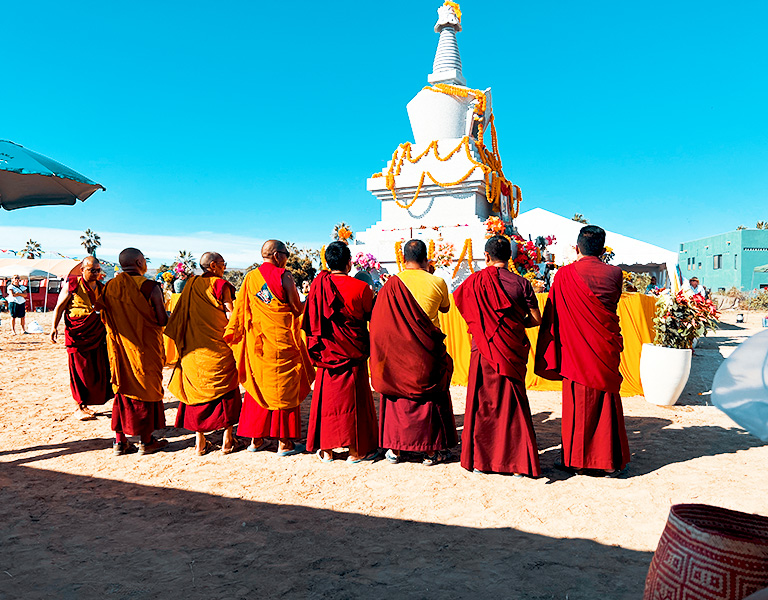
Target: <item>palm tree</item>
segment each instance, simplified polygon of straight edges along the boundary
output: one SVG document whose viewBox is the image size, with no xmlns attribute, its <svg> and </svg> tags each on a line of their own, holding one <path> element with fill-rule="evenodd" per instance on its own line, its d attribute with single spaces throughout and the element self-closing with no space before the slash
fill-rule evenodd
<svg viewBox="0 0 768 600">
<path fill-rule="evenodd" d="M 42 257 L 43 253 L 42 249 L 39 243 L 29 239 L 24 249 L 22 249 L 21 254 L 28 259 L 33 259 L 37 258 Z"/>
<path fill-rule="evenodd" d="M 81 241 L 81 245 L 83 245 L 87 253 L 92 256 L 96 257 L 96 250 L 101 244 L 99 235 L 90 229 L 85 229 L 84 235 L 80 236 Z"/>
<path fill-rule="evenodd" d="M 584 224 L 588 224 L 588 220 L 580 213 L 575 213 L 571 220 Z"/>
</svg>

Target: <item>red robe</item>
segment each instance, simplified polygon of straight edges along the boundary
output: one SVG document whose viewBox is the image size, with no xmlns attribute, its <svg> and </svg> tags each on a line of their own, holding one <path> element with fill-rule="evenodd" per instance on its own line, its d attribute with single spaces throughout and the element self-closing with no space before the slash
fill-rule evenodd
<svg viewBox="0 0 768 600">
<path fill-rule="evenodd" d="M 65 332 L 65 344 L 68 354 L 71 392 L 79 406 L 102 405 L 115 396 L 112 389 L 106 338 L 106 330 L 98 312 L 94 311 L 84 317 L 70 317 L 68 309 L 64 314 Z M 95 293 L 84 283 L 92 306 L 96 304 L 97 298 L 104 286 L 98 281 Z M 75 294 L 82 278 L 70 277 L 67 282 L 69 294 Z"/>
<path fill-rule="evenodd" d="M 543 378 L 563 381 L 563 404 L 562 427 L 563 463 L 568 467 L 607 470 L 622 469 L 630 460 L 630 456 L 619 391 L 622 380 L 619 370 L 620 356 L 623 347 L 616 307 L 621 288 L 621 269 L 604 264 L 594 257 L 585 257 L 559 270 L 553 282 L 545 308 L 536 351 L 535 373 Z"/>
<path fill-rule="evenodd" d="M 355 448 L 358 454 L 365 455 L 379 448 L 376 414 L 368 378 L 367 362 L 370 352 L 369 335 L 366 318 L 360 319 L 354 314 L 328 271 L 322 271 L 312 283 L 306 302 L 303 322 L 310 358 L 317 369 L 307 434 L 307 450 L 330 449 L 342 447 Z M 366 283 L 347 277 L 350 281 L 346 283 L 367 293 L 372 304 L 372 294 Z"/>
<path fill-rule="evenodd" d="M 466 469 L 503 473 L 518 473 L 536 477 L 540 475 L 538 451 L 525 385 L 526 365 L 530 347 L 523 322 L 527 314 L 527 307 L 512 301 L 503 287 L 497 267 L 487 267 L 468 278 L 454 293 L 456 305 L 468 325 L 473 342 L 470 362 L 466 409 L 462 437 L 461 465 Z"/>
<path fill-rule="evenodd" d="M 407 288 L 398 277 L 391 277 L 379 292 L 371 319 L 371 379 L 373 388 L 382 395 L 380 405 L 380 446 L 391 449 L 432 453 L 454 447 L 458 441 L 450 395 L 450 381 L 454 365 L 444 343 L 445 335 L 435 326 Z"/>
</svg>

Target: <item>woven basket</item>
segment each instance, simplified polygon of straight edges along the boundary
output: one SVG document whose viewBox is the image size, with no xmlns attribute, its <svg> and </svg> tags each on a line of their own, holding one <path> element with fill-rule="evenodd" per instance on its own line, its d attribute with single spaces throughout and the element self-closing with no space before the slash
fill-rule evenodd
<svg viewBox="0 0 768 600">
<path fill-rule="evenodd" d="M 652 561 L 646 581 L 644 600 L 742 600 L 747 596 L 768 586 L 768 518 L 701 504 L 681 504 L 672 506 L 667 523 Z"/>
</svg>

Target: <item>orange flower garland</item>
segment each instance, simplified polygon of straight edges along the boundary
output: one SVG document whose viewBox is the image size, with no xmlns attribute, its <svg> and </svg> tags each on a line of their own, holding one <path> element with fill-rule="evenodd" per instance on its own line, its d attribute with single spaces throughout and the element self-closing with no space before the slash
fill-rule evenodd
<svg viewBox="0 0 768 600">
<path fill-rule="evenodd" d="M 452 276 L 454 279 L 457 275 L 462 262 L 466 256 L 469 267 L 471 273 L 474 273 L 473 259 L 472 248 L 472 242 L 471 238 L 466 239 L 460 254 L 453 272 Z"/>
<path fill-rule="evenodd" d="M 393 198 L 401 208 L 408 209 L 414 204 L 420 193 L 425 177 L 429 177 L 433 184 L 443 187 L 451 187 L 465 182 L 478 167 L 483 171 L 486 189 L 486 197 L 489 203 L 493 204 L 495 210 L 499 210 L 500 198 L 505 188 L 510 196 L 512 219 L 519 215 L 519 207 L 522 197 L 519 186 L 511 184 L 503 174 L 493 113 L 489 116 L 488 127 L 491 132 L 491 149 L 486 148 L 483 141 L 484 137 L 483 121 L 485 117 L 487 99 L 484 93 L 480 90 L 438 83 L 433 86 L 425 86 L 425 90 L 465 98 L 471 95 L 476 101 L 473 118 L 478 122 L 478 131 L 475 146 L 481 158 L 478 162 L 472 155 L 469 143 L 469 136 L 465 136 L 456 148 L 443 157 L 439 156 L 436 139 L 432 141 L 423 152 L 413 158 L 411 142 L 401 143 L 394 152 L 386 174 L 378 173 L 371 177 L 386 177 L 386 187 L 391 191 Z M 440 182 L 428 171 L 423 171 L 414 197 L 405 205 L 397 199 L 395 177 L 400 175 L 403 162 L 407 159 L 413 165 L 432 152 L 438 161 L 445 162 L 463 147 L 472 166 L 464 176 L 453 182 Z"/>
<path fill-rule="evenodd" d="M 320 252 L 321 266 L 321 270 L 326 271 L 324 270 L 328 270 L 326 261 L 325 256 L 325 251 L 326 247 L 327 246 L 323 245 Z"/>
<path fill-rule="evenodd" d="M 435 251 L 435 243 L 433 239 L 429 239 L 428 250 L 428 260 L 432 261 L 433 259 L 434 261 Z"/>
<path fill-rule="evenodd" d="M 404 265 L 404 259 L 402 247 L 403 243 L 402 239 L 399 241 L 395 242 L 395 252 L 396 264 L 399 272 L 403 271 Z"/>
</svg>

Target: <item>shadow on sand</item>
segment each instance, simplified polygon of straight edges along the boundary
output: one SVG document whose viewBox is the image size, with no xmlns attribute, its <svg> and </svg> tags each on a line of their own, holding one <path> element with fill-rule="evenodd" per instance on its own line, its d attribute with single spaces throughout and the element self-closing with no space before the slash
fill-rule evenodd
<svg viewBox="0 0 768 600">
<path fill-rule="evenodd" d="M 670 464 L 686 462 L 700 457 L 727 454 L 765 445 L 762 441 L 737 427 L 727 428 L 716 426 L 691 426 L 680 429 L 671 427 L 674 421 L 656 417 L 639 417 L 625 416 L 625 422 L 631 455 L 629 469 L 621 478 L 628 478 L 645 475 Z M 557 471 L 553 468 L 554 461 L 560 458 L 560 437 L 561 419 L 551 417 L 552 413 L 547 411 L 533 415 L 533 422 L 536 433 L 543 473 L 553 480 L 567 479 L 571 475 Z"/>
<path fill-rule="evenodd" d="M 191 599 L 300 598 L 323 599 L 382 598 L 449 599 L 485 597 L 531 599 L 640 598 L 652 553 L 602 545 L 591 540 L 554 538 L 508 529 L 482 529 L 398 520 L 289 505 L 276 505 L 3 464 L 0 469 L 0 598 L 49 599 Z"/>
</svg>

